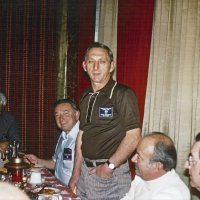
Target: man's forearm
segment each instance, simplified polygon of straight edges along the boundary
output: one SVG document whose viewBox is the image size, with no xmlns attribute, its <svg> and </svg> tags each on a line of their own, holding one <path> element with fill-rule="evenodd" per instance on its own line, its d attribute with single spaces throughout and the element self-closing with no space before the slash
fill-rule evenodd
<svg viewBox="0 0 200 200">
<path fill-rule="evenodd" d="M 53 160 L 49 160 L 39 159 L 38 157 L 38 162 L 37 163 L 42 166 L 52 170 L 55 168 L 55 162 Z"/>
<path fill-rule="evenodd" d="M 83 132 L 81 131 L 80 131 L 77 138 L 76 147 L 75 160 L 74 165 L 73 174 L 75 173 L 77 173 L 75 174 L 80 173 L 81 163 L 82 165 L 83 159 L 81 149 L 82 140 L 82 136 Z"/>
<path fill-rule="evenodd" d="M 78 181 L 80 175 L 81 165 L 83 161 L 82 153 L 81 151 L 82 137 L 82 133 L 84 132 L 80 131 L 77 138 L 76 142 L 76 146 L 75 159 L 73 171 L 72 176 L 69 182 L 69 186 L 73 191 L 74 189 L 75 188 Z"/>
<path fill-rule="evenodd" d="M 141 138 L 141 130 L 140 128 L 136 128 L 129 131 L 127 131 L 126 135 L 119 146 L 117 150 L 109 159 L 110 162 L 115 164 L 116 167 L 120 166 L 125 161 L 130 157 L 135 150 Z"/>
</svg>

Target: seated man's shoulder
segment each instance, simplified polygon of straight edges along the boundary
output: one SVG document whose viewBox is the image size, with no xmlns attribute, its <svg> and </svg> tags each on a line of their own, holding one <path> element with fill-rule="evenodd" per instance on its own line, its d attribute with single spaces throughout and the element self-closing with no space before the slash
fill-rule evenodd
<svg viewBox="0 0 200 200">
<path fill-rule="evenodd" d="M 173 170 L 167 182 L 163 182 L 163 184 L 164 185 L 160 186 L 160 190 L 157 194 L 157 197 L 159 197 L 155 199 L 157 199 L 161 198 L 161 197 L 167 200 L 170 199 L 178 200 L 180 199 L 185 200 L 189 200 L 190 198 L 190 193 L 188 188 L 185 183 L 181 180 L 180 176 Z"/>
<path fill-rule="evenodd" d="M 171 199 L 176 200 L 189 200 L 191 199 L 190 196 L 189 190 L 185 189 L 180 189 L 182 190 L 175 188 L 166 186 L 164 190 L 163 191 L 156 194 L 154 199 L 157 200 L 173 200 Z"/>
<path fill-rule="evenodd" d="M 13 114 L 13 113 L 6 111 L 5 111 L 1 113 L 1 116 L 5 118 L 6 119 L 12 120 L 10 119 L 15 119 L 15 118 Z"/>
</svg>

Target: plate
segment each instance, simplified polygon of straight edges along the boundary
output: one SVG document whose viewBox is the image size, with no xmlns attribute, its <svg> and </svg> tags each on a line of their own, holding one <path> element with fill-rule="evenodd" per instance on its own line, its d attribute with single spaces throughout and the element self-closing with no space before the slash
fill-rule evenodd
<svg viewBox="0 0 200 200">
<path fill-rule="evenodd" d="M 39 164 L 36 164 L 32 167 L 35 168 L 44 168 L 44 166 Z"/>
<path fill-rule="evenodd" d="M 36 164 L 30 168 L 32 169 L 36 169 L 41 170 L 39 169 L 44 169 L 44 166 Z"/>
<path fill-rule="evenodd" d="M 37 193 L 38 195 L 47 197 L 50 196 L 57 194 L 59 194 L 61 191 L 59 189 L 51 187 L 45 187 L 41 192 L 39 191 L 43 188 L 41 187 L 37 188 L 36 188 L 32 190 L 33 193 Z"/>
</svg>

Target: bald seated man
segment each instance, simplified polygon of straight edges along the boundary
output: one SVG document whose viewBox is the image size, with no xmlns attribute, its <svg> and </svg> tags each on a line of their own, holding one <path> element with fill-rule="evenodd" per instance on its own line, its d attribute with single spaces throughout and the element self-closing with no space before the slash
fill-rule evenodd
<svg viewBox="0 0 200 200">
<path fill-rule="evenodd" d="M 155 132 L 145 136 L 139 143 L 136 152 L 131 161 L 135 163 L 135 171 L 136 175 L 134 179 L 131 184 L 131 187 L 129 191 L 123 199 L 124 200 L 186 200 L 190 200 L 190 194 L 189 190 L 182 180 L 180 179 L 179 175 L 175 172 L 175 168 L 177 160 L 177 153 L 173 142 L 166 134 Z"/>
<path fill-rule="evenodd" d="M 30 200 L 30 199 L 23 191 L 7 182 L 0 182 L 0 200 Z"/>
<path fill-rule="evenodd" d="M 185 164 L 185 166 L 188 170 L 190 178 L 190 185 L 195 188 L 199 191 L 200 191 L 200 159 L 200 134 L 199 132 L 196 136 L 194 144 L 192 146 L 190 153 L 188 157 L 188 159 Z"/>
</svg>

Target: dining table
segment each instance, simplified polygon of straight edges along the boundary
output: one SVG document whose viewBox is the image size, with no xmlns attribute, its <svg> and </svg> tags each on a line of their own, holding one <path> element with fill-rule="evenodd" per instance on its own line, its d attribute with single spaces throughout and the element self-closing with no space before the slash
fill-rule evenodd
<svg viewBox="0 0 200 200">
<path fill-rule="evenodd" d="M 53 199 L 64 200 L 80 200 L 80 198 L 67 186 L 66 186 L 54 176 L 53 172 L 46 168 L 35 167 L 35 168 L 28 169 L 24 170 L 25 178 L 26 179 L 22 182 L 24 183 L 19 185 L 12 183 L 21 189 L 28 195 L 31 200 L 42 200 L 46 198 L 42 198 L 42 194 L 37 194 L 37 192 L 33 192 L 39 190 L 42 188 L 49 188 L 55 189 L 56 193 L 57 194 L 53 194 L 58 197 L 56 198 L 50 197 L 45 199 L 50 199 L 55 200 Z M 33 184 L 29 182 L 30 176 L 32 172 L 36 172 L 35 171 L 40 172 L 42 177 L 42 184 Z M 56 192 L 59 191 L 58 193 Z"/>
<path fill-rule="evenodd" d="M 59 191 L 58 196 L 59 194 L 59 198 L 53 198 L 51 199 L 65 200 L 80 200 L 81 198 L 76 195 L 70 188 L 64 185 L 61 181 L 57 179 L 53 173 L 53 172 L 46 168 L 32 167 L 34 168 L 28 169 L 25 172 L 27 178 L 26 183 L 22 188 L 25 193 L 27 193 L 31 200 L 33 200 L 40 199 L 36 193 L 36 196 L 34 191 L 42 190 L 40 189 L 43 188 L 52 188 L 56 190 L 54 191 Z M 34 171 L 38 171 L 41 173 L 42 177 L 42 183 L 41 185 L 33 184 L 29 183 L 30 174 Z M 41 199 L 43 199 L 42 197 Z M 52 198 L 48 198 L 50 199 Z"/>
<path fill-rule="evenodd" d="M 80 197 L 77 196 L 74 191 L 73 191 L 58 179 L 55 176 L 53 172 L 46 168 L 33 163 L 26 157 L 27 163 L 24 159 L 25 153 L 20 152 L 16 149 L 17 156 L 10 156 L 14 153 L 9 154 L 13 148 L 10 149 L 11 145 L 6 151 L 0 151 L 0 181 L 8 182 L 19 188 L 25 192 L 29 196 L 31 200 L 47 200 L 45 199 L 52 200 L 80 200 Z M 30 181 L 32 176 L 34 172 L 40 173 L 40 184 L 36 184 Z M 57 197 L 59 198 L 50 198 L 52 197 Z M 42 198 L 44 197 L 50 197 L 48 198 Z"/>
</svg>

